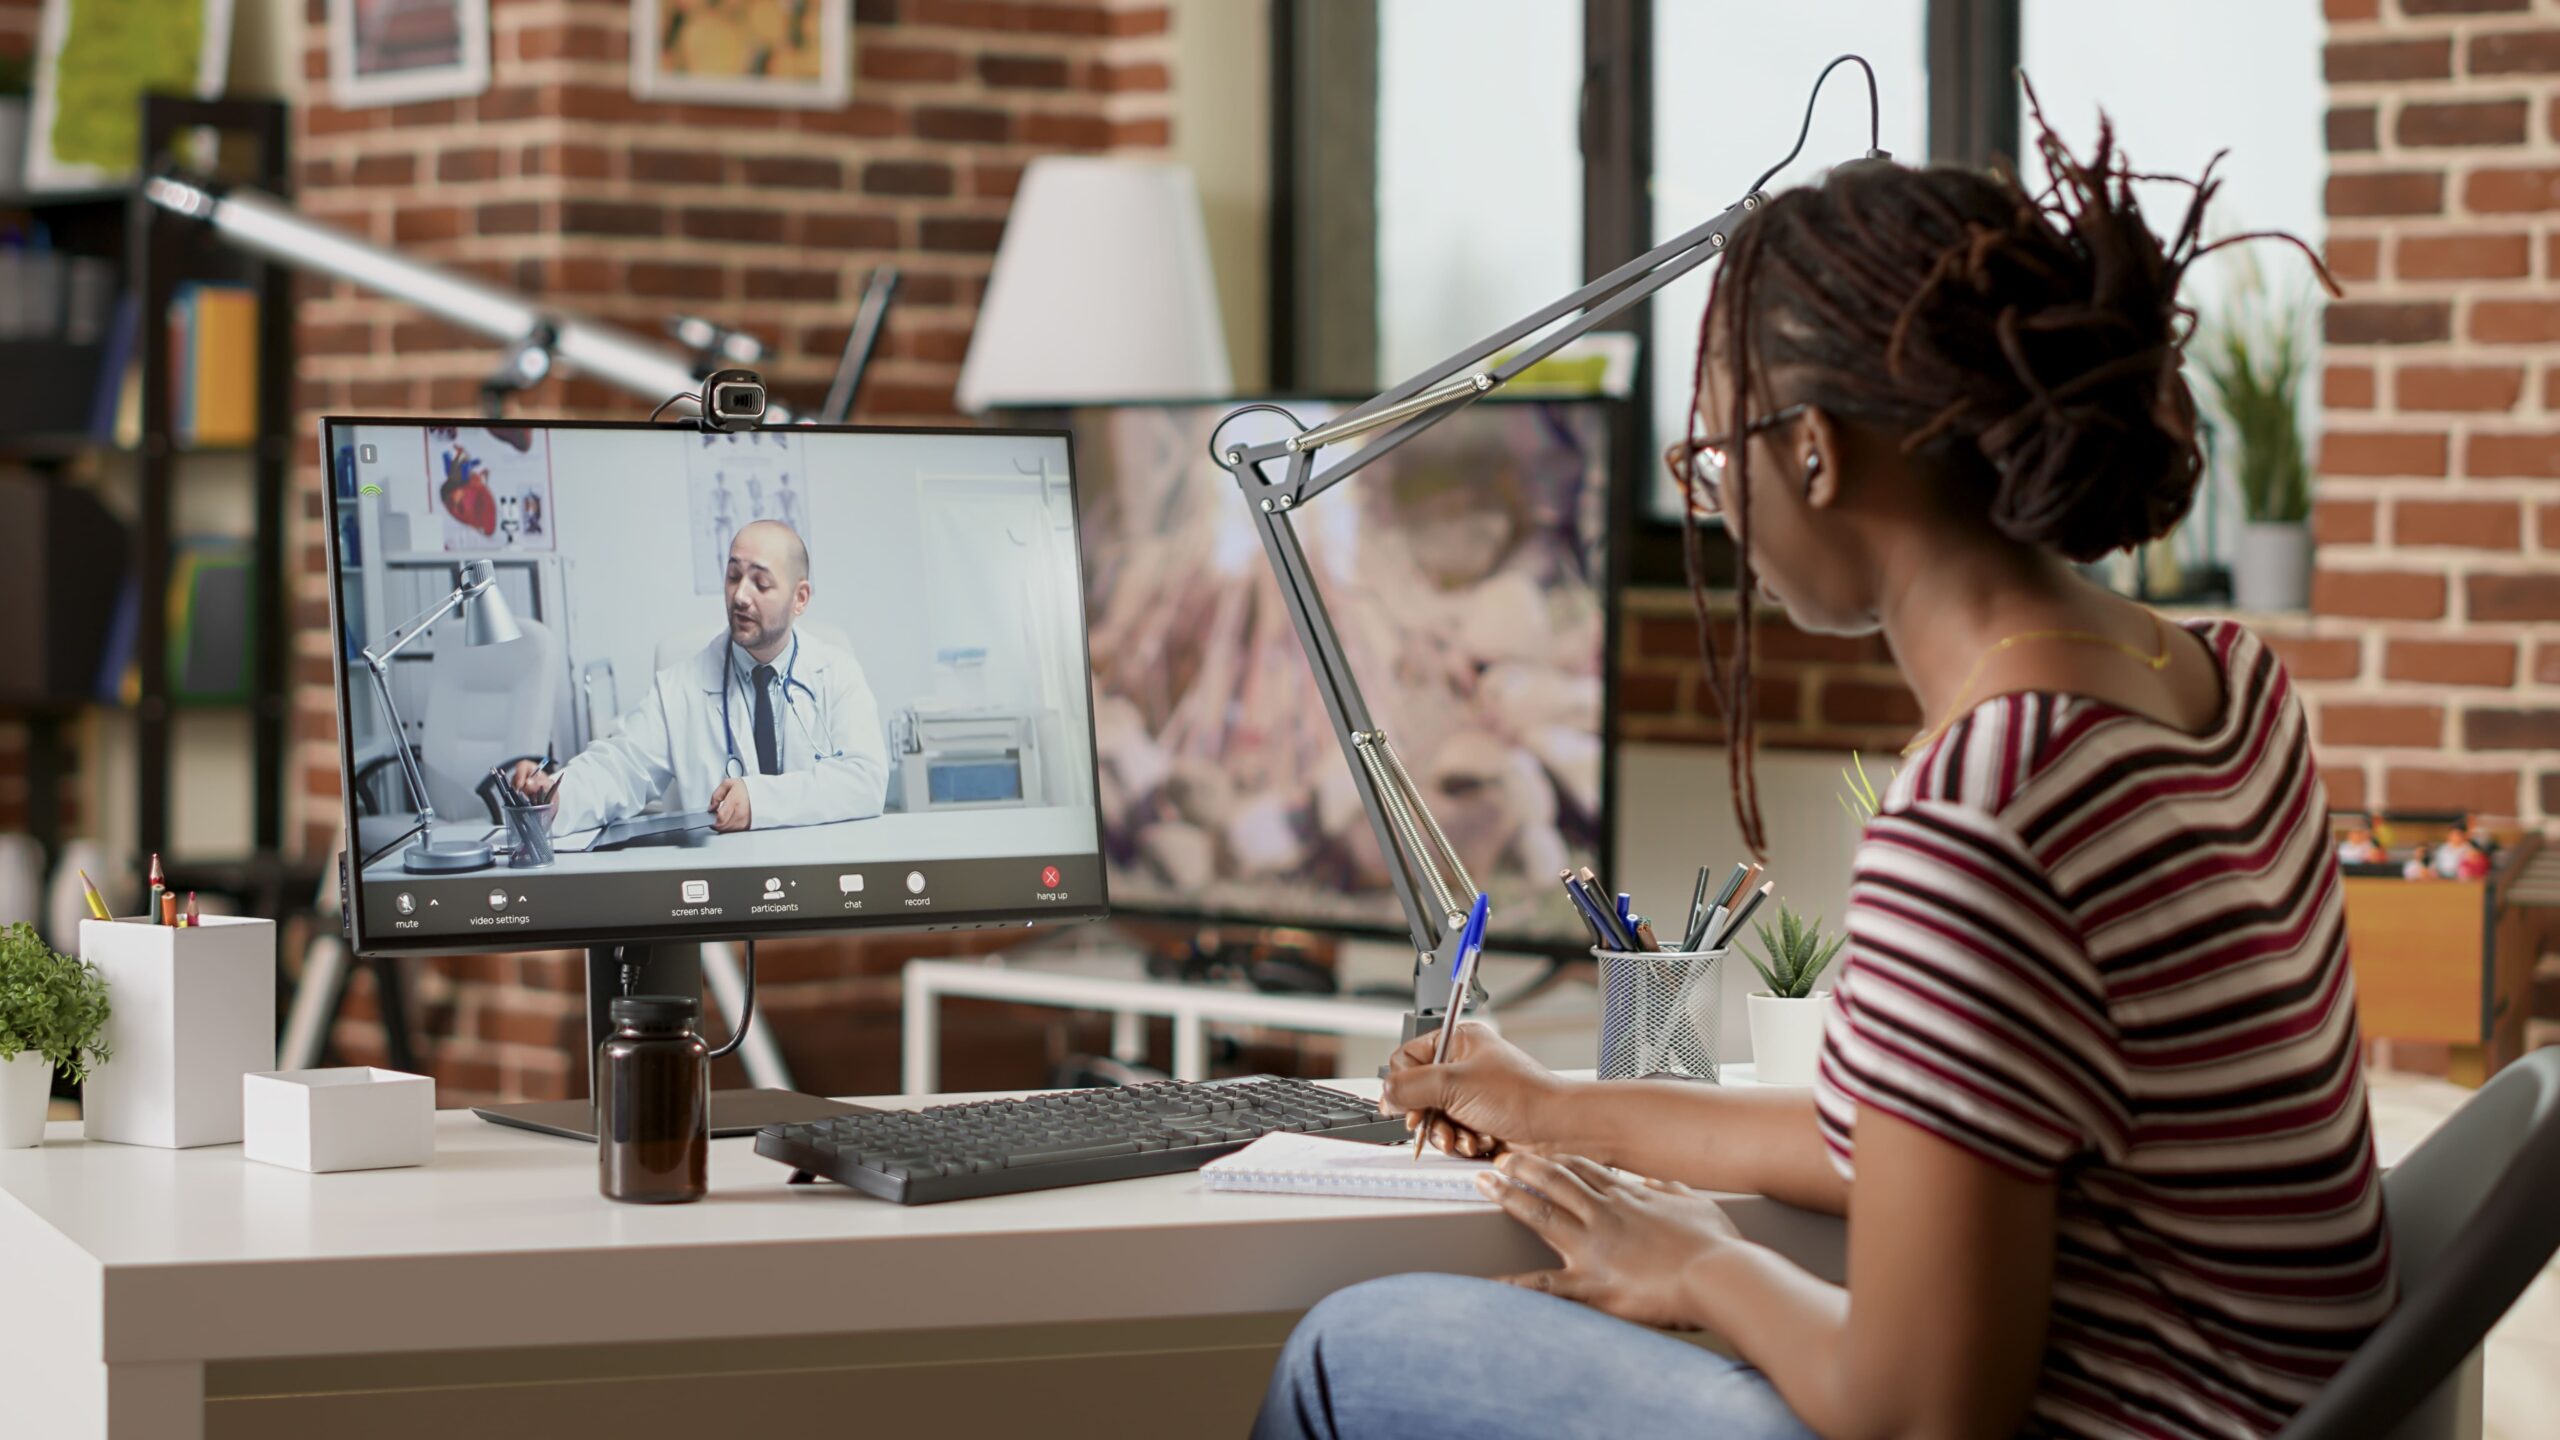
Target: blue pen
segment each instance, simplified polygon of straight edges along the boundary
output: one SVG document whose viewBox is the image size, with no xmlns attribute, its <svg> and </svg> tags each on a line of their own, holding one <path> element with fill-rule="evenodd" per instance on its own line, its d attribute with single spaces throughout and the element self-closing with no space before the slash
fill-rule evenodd
<svg viewBox="0 0 2560 1440">
<path fill-rule="evenodd" d="M 1617 892 L 1615 899 L 1616 911 L 1621 921 L 1631 932 L 1634 922 L 1632 911 L 1632 898 L 1630 892 Z"/>
<path fill-rule="evenodd" d="M 1480 951 L 1489 916 L 1489 896 L 1479 893 L 1474 902 L 1460 937 L 1458 952 L 1454 961 L 1451 993 L 1436 1040 L 1432 1064 L 1446 1063 L 1451 1036 L 1463 1014 L 1470 985 L 1472 969 Z M 1432 1112 L 1426 1112 L 1417 1126 L 1414 1159 L 1419 1159 L 1428 1137 Z"/>
</svg>

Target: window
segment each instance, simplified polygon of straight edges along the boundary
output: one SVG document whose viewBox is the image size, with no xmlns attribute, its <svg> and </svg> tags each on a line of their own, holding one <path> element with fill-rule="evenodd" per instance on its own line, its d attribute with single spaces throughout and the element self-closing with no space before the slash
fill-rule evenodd
<svg viewBox="0 0 2560 1440">
<path fill-rule="evenodd" d="M 1927 159 L 1926 0 L 1827 0 L 1821 5 L 1771 5 L 1762 0 L 1677 0 L 1655 6 L 1651 81 L 1653 101 L 1652 243 L 1661 243 L 1715 215 L 1793 144 L 1816 75 L 1843 50 L 1863 54 L 1875 68 L 1881 112 L 1881 147 L 1907 163 Z M 1703 267 L 1653 297 L 1650 327 L 1650 415 L 1661 444 L 1684 432 L 1693 378 L 1693 357 L 1712 267 Z M 1771 191 L 1816 180 L 1830 166 L 1866 153 L 1870 112 L 1862 75 L 1845 65 L 1825 82 L 1802 155 L 1768 183 Z M 1653 518 L 1677 521 L 1681 501 L 1666 475 L 1650 476 Z"/>
<path fill-rule="evenodd" d="M 1584 21 L 1580 6 L 1553 0 L 1392 0 L 1377 7 L 1378 83 L 1376 187 L 1377 385 L 1393 384 L 1582 283 L 1583 168 L 1578 144 Z"/>
</svg>

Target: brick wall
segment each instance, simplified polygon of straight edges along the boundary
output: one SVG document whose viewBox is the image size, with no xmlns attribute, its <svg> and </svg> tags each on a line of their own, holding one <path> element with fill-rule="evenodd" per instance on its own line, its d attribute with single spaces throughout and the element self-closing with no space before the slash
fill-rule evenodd
<svg viewBox="0 0 2560 1440">
<path fill-rule="evenodd" d="M 753 330 L 777 351 L 761 369 L 778 390 L 807 404 L 824 392 L 868 271 L 894 259 L 906 278 L 858 419 L 944 419 L 1012 191 L 1027 160 L 1051 152 L 1160 149 L 1170 142 L 1169 9 L 1131 0 L 857 0 L 854 97 L 840 110 L 804 111 L 639 103 L 628 93 L 628 8 L 616 0 L 514 0 L 493 6 L 493 87 L 477 98 L 354 111 L 327 105 L 324 3 L 311 0 L 297 150 L 301 204 L 312 214 L 411 253 L 462 266 L 584 313 L 652 333 L 677 310 Z M 428 1050 L 449 1104 L 492 1095 L 559 1096 L 576 1085 L 581 969 L 573 954 L 479 956 L 412 966 Z M 300 317 L 302 434 L 325 411 L 470 413 L 495 350 L 398 305 L 310 281 Z M 833 1094 L 895 1088 L 895 967 L 912 954 L 965 948 L 942 940 L 778 943 L 762 951 L 760 1008 L 805 1086 Z M 316 854 L 337 846 L 338 769 L 329 673 L 316 454 L 305 450 L 296 597 L 299 837 Z M 559 416 L 644 415 L 650 403 L 569 378 L 525 398 L 519 413 Z M 976 1051 L 963 1013 L 953 1063 L 971 1083 L 1037 1083 L 1038 1050 Z M 360 986 L 337 1038 L 352 1056 L 380 1056 L 372 999 Z"/>
</svg>

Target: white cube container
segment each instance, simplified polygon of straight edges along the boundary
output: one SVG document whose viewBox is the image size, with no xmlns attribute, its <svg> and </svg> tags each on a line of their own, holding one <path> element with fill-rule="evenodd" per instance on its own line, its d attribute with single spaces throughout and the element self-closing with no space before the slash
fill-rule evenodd
<svg viewBox="0 0 2560 1440">
<path fill-rule="evenodd" d="M 252 1073 L 243 1078 L 244 1152 L 253 1161 L 314 1173 L 418 1166 L 430 1160 L 434 1146 L 435 1087 L 432 1078 L 370 1067 Z"/>
<path fill-rule="evenodd" d="M 276 926 L 261 918 L 206 916 L 200 926 L 168 927 L 132 920 L 82 921 L 81 954 L 104 974 L 111 1013 L 103 1036 L 113 1058 L 93 1068 L 82 1090 L 83 1134 L 87 1140 L 182 1149 L 236 1143 L 243 1137 L 242 1076 L 273 1068 L 276 1050 Z"/>
</svg>

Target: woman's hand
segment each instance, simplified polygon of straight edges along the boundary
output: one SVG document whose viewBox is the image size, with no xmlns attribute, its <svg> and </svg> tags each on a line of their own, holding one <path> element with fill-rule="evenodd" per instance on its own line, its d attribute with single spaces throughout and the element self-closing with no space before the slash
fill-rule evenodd
<svg viewBox="0 0 2560 1440">
<path fill-rule="evenodd" d="M 1486 1159 L 1512 1147 L 1537 1147 L 1564 1139 L 1556 1130 L 1556 1112 L 1567 1083 L 1484 1025 L 1464 1022 L 1451 1034 L 1449 1051 L 1444 1063 L 1431 1064 L 1438 1033 L 1418 1036 L 1391 1055 L 1379 1106 L 1384 1113 L 1404 1113 L 1410 1128 L 1421 1124 L 1429 1111 L 1432 1143 L 1451 1154 Z"/>
<path fill-rule="evenodd" d="M 1504 1282 L 1575 1300 L 1629 1321 L 1668 1328 L 1694 1328 L 1699 1322 L 1688 1286 L 1693 1265 L 1719 1248 L 1739 1241 L 1738 1231 L 1716 1202 L 1674 1182 L 1624 1177 L 1584 1157 L 1512 1153 L 1500 1161 L 1498 1171 L 1479 1176 L 1479 1187 L 1554 1249 L 1563 1262 L 1558 1268 L 1502 1277 Z"/>
</svg>

